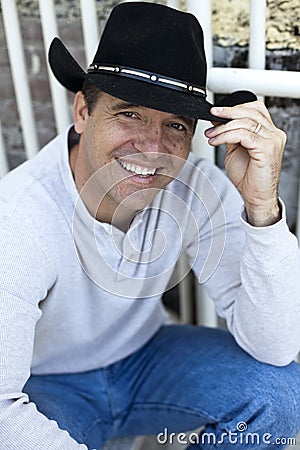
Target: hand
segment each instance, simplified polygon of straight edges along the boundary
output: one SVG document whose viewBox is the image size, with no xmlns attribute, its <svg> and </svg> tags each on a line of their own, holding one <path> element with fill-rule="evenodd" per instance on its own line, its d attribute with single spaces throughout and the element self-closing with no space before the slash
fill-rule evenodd
<svg viewBox="0 0 300 450">
<path fill-rule="evenodd" d="M 209 138 L 208 143 L 215 146 L 226 144 L 225 168 L 228 176 L 240 192 L 244 200 L 249 222 L 255 226 L 264 226 L 272 224 L 280 219 L 280 210 L 278 202 L 278 188 L 284 148 L 286 140 L 286 134 L 281 130 L 276 128 L 263 102 L 256 101 L 232 107 L 213 107 L 210 112 L 216 116 L 231 119 L 225 124 L 212 123 L 216 126 L 206 130 L 205 135 Z"/>
</svg>

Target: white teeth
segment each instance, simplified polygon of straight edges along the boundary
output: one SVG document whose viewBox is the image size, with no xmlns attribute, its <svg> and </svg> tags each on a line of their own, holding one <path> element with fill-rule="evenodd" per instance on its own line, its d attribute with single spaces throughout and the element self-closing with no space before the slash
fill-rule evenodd
<svg viewBox="0 0 300 450">
<path fill-rule="evenodd" d="M 121 165 L 123 167 L 127 170 L 139 175 L 145 176 L 154 175 L 157 169 L 155 168 L 151 169 L 143 168 L 140 166 L 136 166 L 121 160 L 118 160 L 118 161 Z"/>
</svg>

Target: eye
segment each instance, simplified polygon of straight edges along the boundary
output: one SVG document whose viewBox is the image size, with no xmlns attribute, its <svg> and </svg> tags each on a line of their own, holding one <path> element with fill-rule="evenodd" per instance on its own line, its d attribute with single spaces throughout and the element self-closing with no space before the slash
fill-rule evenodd
<svg viewBox="0 0 300 450">
<path fill-rule="evenodd" d="M 173 123 L 171 123 L 170 126 L 176 130 L 179 131 L 185 131 L 186 129 L 186 127 L 179 123 L 175 122 Z"/>
<path fill-rule="evenodd" d="M 137 118 L 136 114 L 134 112 L 130 111 L 123 111 L 119 113 L 121 115 L 127 118 Z"/>
</svg>

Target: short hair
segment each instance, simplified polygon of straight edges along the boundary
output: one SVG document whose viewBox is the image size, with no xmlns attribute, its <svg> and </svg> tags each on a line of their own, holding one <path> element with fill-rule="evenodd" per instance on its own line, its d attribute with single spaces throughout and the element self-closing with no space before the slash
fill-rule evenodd
<svg viewBox="0 0 300 450">
<path fill-rule="evenodd" d="M 91 115 L 99 99 L 102 92 L 101 90 L 88 80 L 84 80 L 82 88 L 82 92 L 84 96 L 88 111 L 88 114 Z"/>
</svg>

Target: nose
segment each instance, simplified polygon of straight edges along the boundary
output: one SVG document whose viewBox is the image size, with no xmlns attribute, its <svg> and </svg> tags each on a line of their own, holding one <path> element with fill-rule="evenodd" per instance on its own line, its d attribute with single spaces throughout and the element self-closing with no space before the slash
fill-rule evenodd
<svg viewBox="0 0 300 450">
<path fill-rule="evenodd" d="M 168 153 L 166 140 L 164 135 L 163 130 L 161 125 L 147 124 L 139 133 L 135 141 L 135 147 L 139 152 L 147 154 L 148 159 L 155 159 L 162 154 Z"/>
</svg>

